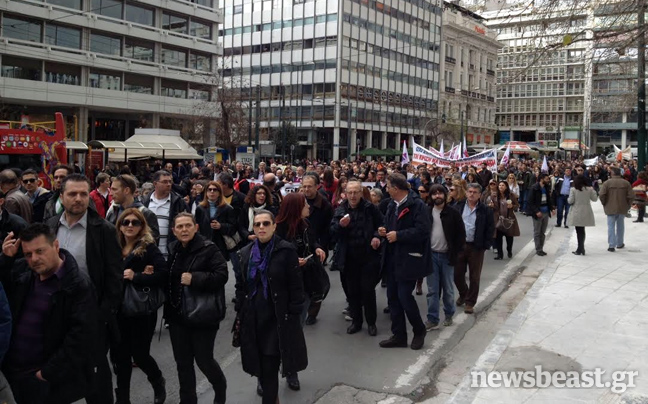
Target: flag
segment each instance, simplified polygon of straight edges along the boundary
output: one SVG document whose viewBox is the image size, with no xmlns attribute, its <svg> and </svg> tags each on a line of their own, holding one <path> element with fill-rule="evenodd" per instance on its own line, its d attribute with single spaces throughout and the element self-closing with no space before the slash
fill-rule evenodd
<svg viewBox="0 0 648 404">
<path fill-rule="evenodd" d="M 443 138 L 441 141 L 439 152 L 441 156 L 444 156 L 444 149 Z"/>
<path fill-rule="evenodd" d="M 510 142 L 507 146 L 507 148 L 500 162 L 501 165 L 502 163 L 505 167 L 508 166 L 509 161 L 510 157 Z"/>
<path fill-rule="evenodd" d="M 401 160 L 401 166 L 405 165 L 410 163 L 410 161 L 408 153 L 406 141 L 404 141 L 403 144 L 403 150 Z"/>
<path fill-rule="evenodd" d="M 468 158 L 469 156 L 467 148 L 467 144 L 464 140 L 464 147 L 463 156 L 464 158 Z"/>
<path fill-rule="evenodd" d="M 546 156 L 544 156 L 542 165 L 541 170 L 544 173 L 548 173 L 549 169 L 547 161 Z"/>
</svg>

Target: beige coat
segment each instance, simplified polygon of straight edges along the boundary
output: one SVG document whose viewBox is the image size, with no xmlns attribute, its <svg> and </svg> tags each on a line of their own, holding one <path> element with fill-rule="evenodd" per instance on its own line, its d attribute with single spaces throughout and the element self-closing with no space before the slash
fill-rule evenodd
<svg viewBox="0 0 648 404">
<path fill-rule="evenodd" d="M 604 207 L 605 214 L 607 215 L 626 214 L 630 208 L 635 196 L 631 184 L 621 177 L 611 177 L 600 186 L 599 197 Z"/>
<path fill-rule="evenodd" d="M 596 192 L 590 187 L 583 187 L 583 190 L 579 191 L 575 188 L 571 187 L 568 202 L 571 206 L 568 218 L 568 226 L 587 227 L 595 226 L 595 219 L 592 208 L 591 202 L 596 202 L 598 198 Z"/>
</svg>

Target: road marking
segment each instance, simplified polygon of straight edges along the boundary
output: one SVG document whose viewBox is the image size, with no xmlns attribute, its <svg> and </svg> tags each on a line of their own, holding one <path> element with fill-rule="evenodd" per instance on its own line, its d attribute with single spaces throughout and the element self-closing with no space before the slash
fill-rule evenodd
<svg viewBox="0 0 648 404">
<path fill-rule="evenodd" d="M 240 349 L 237 349 L 231 353 L 221 361 L 218 363 L 223 371 L 229 366 L 236 361 L 237 361 L 240 355 Z M 196 389 L 199 396 L 206 393 L 212 388 L 211 384 L 207 378 L 205 378 L 199 382 Z"/>
</svg>

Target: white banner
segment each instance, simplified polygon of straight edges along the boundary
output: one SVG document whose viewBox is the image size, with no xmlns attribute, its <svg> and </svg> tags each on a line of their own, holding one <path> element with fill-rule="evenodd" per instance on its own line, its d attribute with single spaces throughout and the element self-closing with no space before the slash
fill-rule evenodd
<svg viewBox="0 0 648 404">
<path fill-rule="evenodd" d="M 301 183 L 296 183 L 288 182 L 290 183 L 285 183 L 280 192 L 281 192 L 282 196 L 286 196 L 289 193 L 298 192 L 301 186 Z M 362 187 L 366 187 L 370 190 L 375 186 L 375 182 L 362 182 Z M 253 180 L 247 179 L 251 186 L 258 185 L 262 184 L 262 181 L 258 180 Z"/>
<path fill-rule="evenodd" d="M 416 164 L 420 164 L 424 163 L 429 164 L 433 164 L 439 167 L 449 167 L 454 164 L 457 168 L 461 168 L 463 166 L 478 166 L 484 163 L 490 171 L 495 172 L 497 171 L 497 154 L 495 149 L 488 150 L 478 154 L 476 154 L 467 158 L 462 158 L 455 160 L 441 157 L 429 150 L 413 142 L 413 154 L 412 161 Z"/>
</svg>

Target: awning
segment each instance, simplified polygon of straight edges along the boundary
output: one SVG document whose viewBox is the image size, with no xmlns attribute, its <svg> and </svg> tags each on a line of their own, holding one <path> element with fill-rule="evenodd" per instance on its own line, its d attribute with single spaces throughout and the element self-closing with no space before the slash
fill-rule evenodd
<svg viewBox="0 0 648 404">
<path fill-rule="evenodd" d="M 524 142 L 514 141 L 509 141 L 511 142 L 507 142 L 498 149 L 501 150 L 506 150 L 510 145 L 510 152 L 513 153 L 526 153 L 531 152 L 532 148 Z"/>
<path fill-rule="evenodd" d="M 579 147 L 579 143 L 578 139 L 564 139 L 560 144 L 560 148 L 565 150 L 572 151 L 585 150 L 589 150 L 589 146 L 588 148 L 583 142 L 580 142 L 580 149 Z"/>
<path fill-rule="evenodd" d="M 65 142 L 65 146 L 67 150 L 76 150 L 87 151 L 88 149 L 87 145 L 85 143 L 78 141 L 74 141 L 66 140 Z"/>
<path fill-rule="evenodd" d="M 133 159 L 146 157 L 164 159 L 202 159 L 202 156 L 181 137 L 179 131 L 159 129 L 136 129 L 135 134 L 125 141 L 111 141 L 95 140 L 88 143 L 88 145 L 94 148 L 98 148 L 109 149 L 108 159 L 112 161 L 124 161 L 127 159 Z"/>
</svg>

